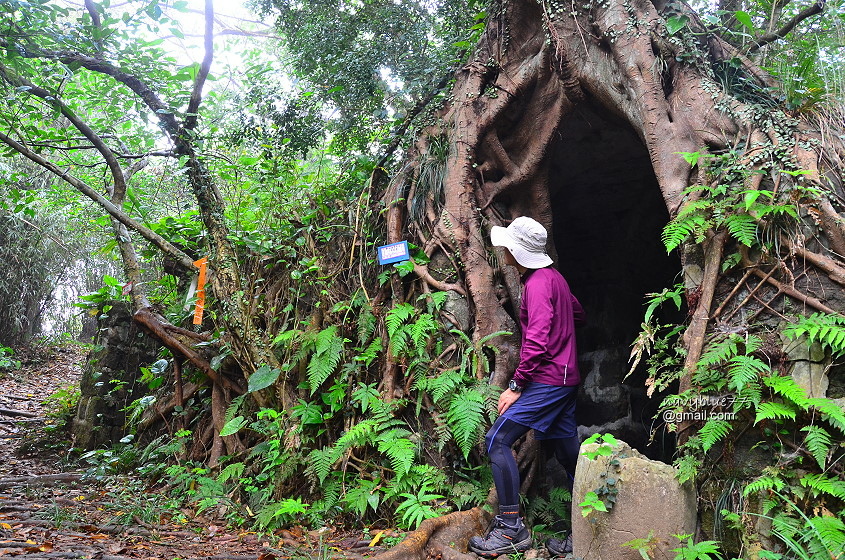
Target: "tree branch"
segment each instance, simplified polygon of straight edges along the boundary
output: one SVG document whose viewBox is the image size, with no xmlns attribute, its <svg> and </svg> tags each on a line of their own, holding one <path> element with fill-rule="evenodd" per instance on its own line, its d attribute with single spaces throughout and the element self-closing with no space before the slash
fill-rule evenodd
<svg viewBox="0 0 845 560">
<path fill-rule="evenodd" d="M 61 178 L 102 207 L 113 217 L 128 227 L 136 231 L 146 239 L 164 252 L 178 261 L 181 266 L 187 270 L 193 270 L 193 259 L 185 253 L 174 246 L 161 236 L 132 219 L 121 209 L 116 206 L 109 200 L 82 181 L 63 170 L 52 162 L 33 152 L 26 146 L 9 137 L 4 133 L 0 131 L 0 140 L 27 158 Z"/>
<path fill-rule="evenodd" d="M 128 87 L 141 98 L 148 108 L 156 114 L 164 130 L 173 137 L 178 137 L 181 127 L 173 112 L 146 83 L 137 77 L 122 70 L 111 63 L 104 60 L 77 52 L 59 51 L 52 51 L 41 49 L 36 45 L 28 44 L 24 53 L 27 58 L 42 58 L 58 61 L 68 65 L 78 64 L 88 70 L 110 76 Z M 0 38 L 0 47 L 8 49 L 14 47 L 4 38 Z"/>
<path fill-rule="evenodd" d="M 60 111 L 60 113 L 72 123 L 104 158 L 113 178 L 112 202 L 119 206 L 122 204 L 126 189 L 123 171 L 118 160 L 103 139 L 58 98 L 58 94 L 53 93 L 32 83 L 23 77 L 16 74 L 0 63 L 0 75 L 15 87 L 27 87 L 29 92 Z"/>
<path fill-rule="evenodd" d="M 214 17 L 214 13 L 213 0 L 205 0 L 205 41 L 204 39 L 205 53 L 194 86 L 188 105 L 185 123 L 185 130 L 193 130 L 197 124 L 197 113 L 201 100 L 203 86 L 208 76 L 213 59 L 214 51 L 213 43 Z"/>
<path fill-rule="evenodd" d="M 745 53 L 751 53 L 755 52 L 765 45 L 771 43 L 784 37 L 802 21 L 812 16 L 823 12 L 826 6 L 826 0 L 816 0 L 812 5 L 806 8 L 797 14 L 778 30 L 774 32 L 765 34 L 758 38 L 746 49 Z"/>
</svg>

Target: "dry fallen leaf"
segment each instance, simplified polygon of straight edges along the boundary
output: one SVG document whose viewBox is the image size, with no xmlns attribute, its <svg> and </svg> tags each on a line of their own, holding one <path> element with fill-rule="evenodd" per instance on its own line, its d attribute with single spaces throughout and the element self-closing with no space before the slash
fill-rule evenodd
<svg viewBox="0 0 845 560">
<path fill-rule="evenodd" d="M 377 545 L 385 534 L 385 530 L 382 530 L 377 533 L 369 543 L 368 545 L 369 547 L 373 547 Z"/>
</svg>

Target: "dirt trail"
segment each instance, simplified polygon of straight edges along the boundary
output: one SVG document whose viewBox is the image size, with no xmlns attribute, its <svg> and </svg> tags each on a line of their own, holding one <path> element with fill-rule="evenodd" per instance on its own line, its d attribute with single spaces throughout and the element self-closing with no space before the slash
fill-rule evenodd
<svg viewBox="0 0 845 560">
<path fill-rule="evenodd" d="M 89 479 L 68 457 L 71 447 L 66 435 L 50 428 L 55 425 L 56 398 L 49 395 L 61 395 L 77 385 L 84 352 L 71 344 L 65 347 L 28 350 L 15 357 L 23 362 L 22 367 L 14 372 L 0 372 L 0 557 L 36 559 L 73 558 L 94 558 L 102 560 L 157 559 L 270 560 L 274 559 L 339 558 L 354 560 L 364 558 L 360 553 L 375 552 L 362 537 L 302 530 L 287 531 L 275 538 L 225 527 L 225 522 L 198 515 L 189 509 L 162 508 L 161 492 L 136 479 Z"/>
</svg>

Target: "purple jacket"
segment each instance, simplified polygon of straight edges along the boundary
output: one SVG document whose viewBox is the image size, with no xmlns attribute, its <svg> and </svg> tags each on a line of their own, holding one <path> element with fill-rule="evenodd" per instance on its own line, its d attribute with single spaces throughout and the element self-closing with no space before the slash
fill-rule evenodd
<svg viewBox="0 0 845 560">
<path fill-rule="evenodd" d="M 567 282 L 556 269 L 548 267 L 529 271 L 523 278 L 524 289 L 520 313 L 520 323 L 522 331 L 522 344 L 520 362 L 513 376 L 517 384 L 524 386 L 531 381 L 557 386 L 577 386 L 581 380 L 578 368 L 576 342 L 574 328 L 585 323 L 585 313 L 580 303 L 571 293 Z"/>
</svg>

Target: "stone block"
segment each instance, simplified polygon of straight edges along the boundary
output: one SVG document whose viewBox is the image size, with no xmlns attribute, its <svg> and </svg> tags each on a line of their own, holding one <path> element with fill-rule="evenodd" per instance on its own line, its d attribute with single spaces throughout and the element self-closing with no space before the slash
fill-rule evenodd
<svg viewBox="0 0 845 560">
<path fill-rule="evenodd" d="M 676 471 L 671 465 L 648 459 L 624 442 L 618 441 L 609 456 L 600 456 L 591 461 L 582 454 L 578 459 L 574 487 L 572 522 L 573 528 L 574 556 L 586 560 L 643 560 L 639 552 L 622 544 L 635 539 L 645 539 L 652 535 L 653 548 L 650 553 L 653 560 L 672 560 L 676 556 L 670 549 L 678 547 L 678 541 L 673 535 L 695 533 L 697 506 L 695 490 L 690 484 L 681 485 L 675 477 Z M 585 518 L 578 504 L 583 503 L 586 493 L 614 486 L 617 490 L 615 503 L 608 513 L 595 511 Z M 588 444 L 581 447 L 581 452 L 597 450 L 599 444 Z"/>
</svg>

